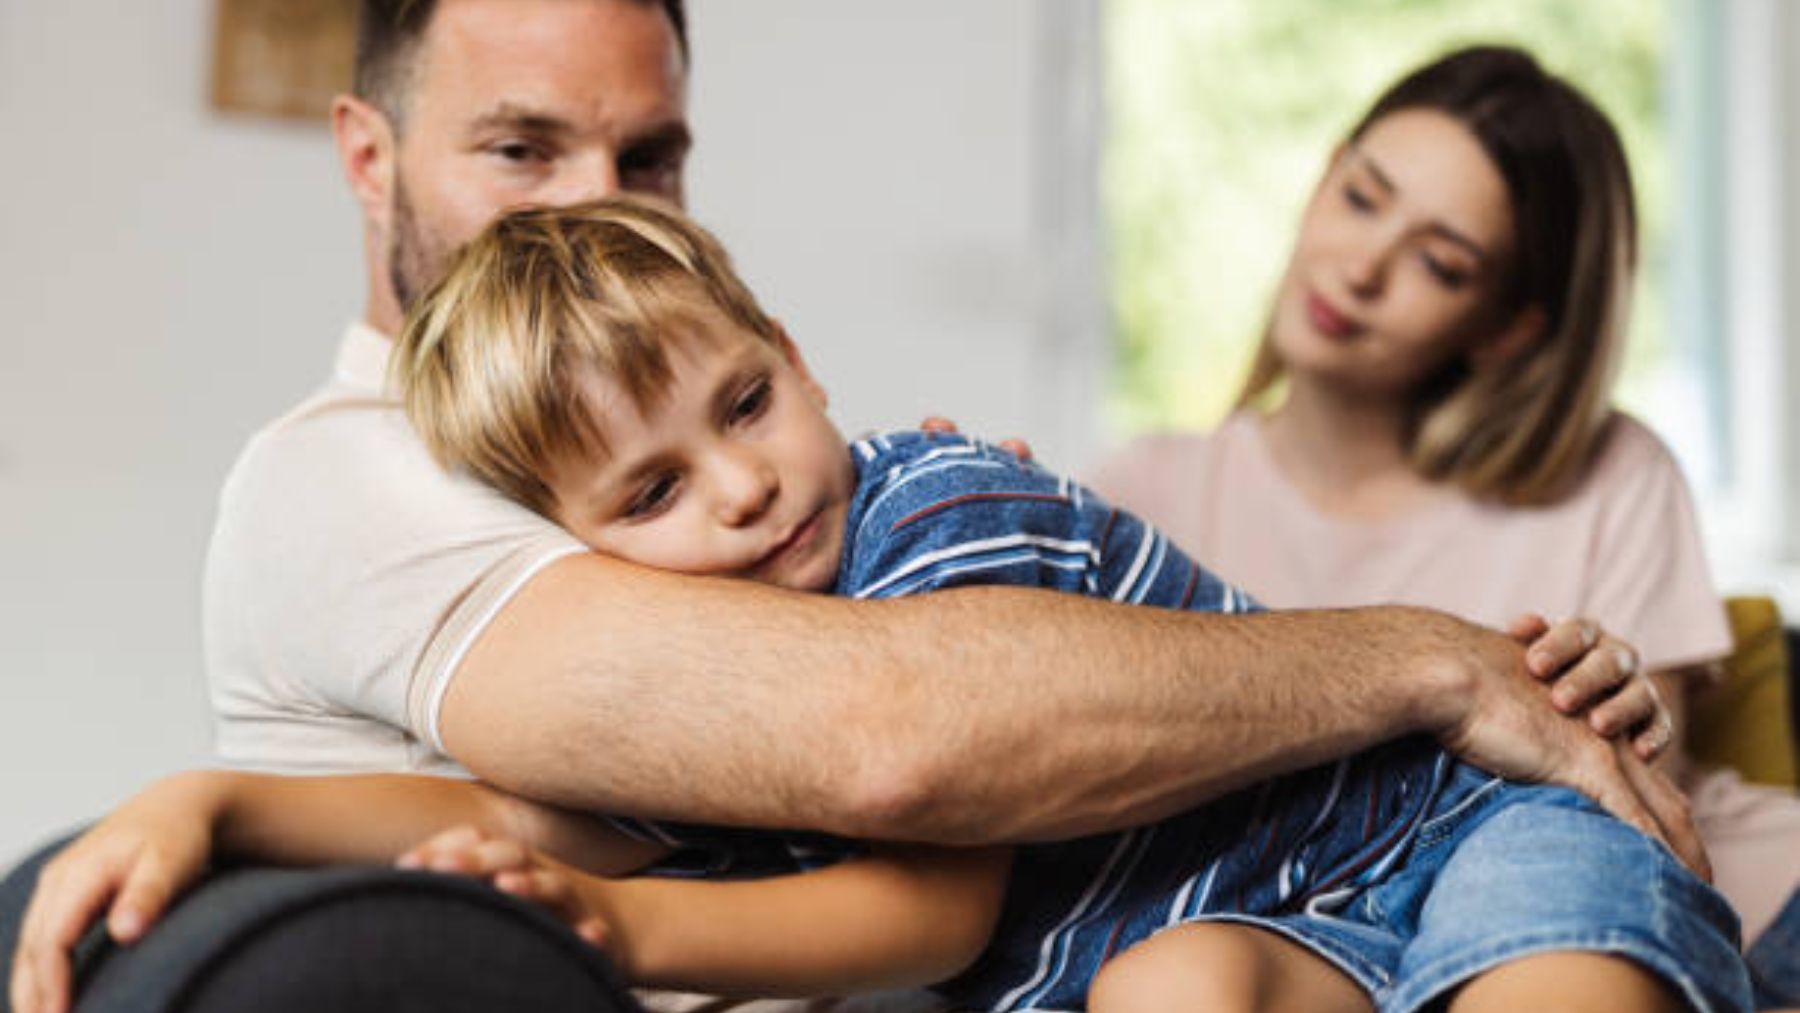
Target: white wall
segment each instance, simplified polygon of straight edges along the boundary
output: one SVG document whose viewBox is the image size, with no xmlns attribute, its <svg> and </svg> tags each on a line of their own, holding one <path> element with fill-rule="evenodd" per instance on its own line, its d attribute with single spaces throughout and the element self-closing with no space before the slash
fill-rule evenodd
<svg viewBox="0 0 1800 1013">
<path fill-rule="evenodd" d="M 340 326 L 360 307 L 359 229 L 324 130 L 218 117 L 205 108 L 211 0 L 0 0 L 0 315 L 0 658 L 0 864 L 55 828 L 93 815 L 152 776 L 206 759 L 210 736 L 199 658 L 198 577 L 218 484 L 244 437 L 323 378 Z M 1038 434 L 1040 452 L 1053 459 L 1087 427 L 1081 406 L 1034 421 L 1027 405 L 1042 262 L 1061 240 L 1034 222 L 1034 163 L 1047 140 L 1033 88 L 1035 39 L 1064 3 L 946 0 L 854 6 L 826 0 L 699 0 L 694 5 L 696 155 L 690 185 L 692 209 L 726 239 L 768 307 L 785 319 L 833 394 L 846 428 L 903 424 L 940 411 L 979 431 Z"/>
<path fill-rule="evenodd" d="M 0 322 L 0 615 L 0 856 L 10 856 L 56 826 L 89 816 L 153 774 L 205 759 L 210 735 L 198 651 L 198 580 L 216 488 L 238 445 L 260 421 L 304 392 L 323 371 L 338 328 L 351 312 L 359 276 L 353 207 L 334 180 L 334 162 L 323 131 L 213 117 L 205 104 L 209 0 L 0 1 L 0 138 Z"/>
</svg>

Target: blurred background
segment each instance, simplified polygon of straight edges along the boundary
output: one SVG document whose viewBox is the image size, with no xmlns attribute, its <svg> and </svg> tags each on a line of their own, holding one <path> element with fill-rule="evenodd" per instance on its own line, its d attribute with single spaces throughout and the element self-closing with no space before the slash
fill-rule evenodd
<svg viewBox="0 0 1800 1013">
<path fill-rule="evenodd" d="M 1303 201 L 1331 146 L 1384 83 L 1449 46 L 1482 39 L 1521 42 L 1591 93 L 1623 128 L 1647 230 L 1646 267 L 1622 398 L 1673 446 L 1698 494 L 1721 589 L 1776 594 L 1791 618 L 1800 615 L 1800 361 L 1800 70 L 1782 55 L 1800 50 L 1800 6 L 1777 0 L 936 0 L 854 5 L 824 0 L 690 0 L 693 50 L 690 210 L 724 239 L 767 308 L 786 322 L 828 388 L 846 431 L 909 424 L 937 412 L 983 434 L 1027 436 L 1052 467 L 1074 470 L 1136 430 L 1215 423 L 1236 387 Z M 219 484 L 244 439 L 323 380 L 343 325 L 361 312 L 360 228 L 321 118 L 219 87 L 229 0 L 0 0 L 0 651 L 0 864 L 61 827 L 90 818 L 153 776 L 208 760 L 210 734 L 199 648 L 199 577 Z"/>
</svg>

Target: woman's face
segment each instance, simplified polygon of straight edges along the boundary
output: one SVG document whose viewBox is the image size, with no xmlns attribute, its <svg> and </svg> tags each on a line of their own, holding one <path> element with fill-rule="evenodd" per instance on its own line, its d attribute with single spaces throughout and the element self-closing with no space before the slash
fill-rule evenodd
<svg viewBox="0 0 1800 1013">
<path fill-rule="evenodd" d="M 1498 305 L 1513 253 L 1513 221 L 1505 182 L 1474 136 L 1455 118 L 1431 110 L 1403 110 L 1382 117 L 1341 150 L 1308 204 L 1278 298 L 1272 329 L 1275 350 L 1292 375 L 1363 396 L 1403 397 L 1447 363 L 1500 334 L 1511 321 Z"/>
</svg>

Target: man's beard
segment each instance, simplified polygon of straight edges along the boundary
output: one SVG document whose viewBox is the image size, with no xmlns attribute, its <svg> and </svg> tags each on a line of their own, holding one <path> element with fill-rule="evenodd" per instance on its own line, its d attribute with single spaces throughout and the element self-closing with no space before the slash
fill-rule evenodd
<svg viewBox="0 0 1800 1013">
<path fill-rule="evenodd" d="M 390 283 L 400 310 L 405 313 L 423 292 L 437 280 L 445 265 L 447 251 L 435 236 L 420 226 L 402 178 L 396 175 L 392 215 L 392 229 L 388 253 Z"/>
</svg>

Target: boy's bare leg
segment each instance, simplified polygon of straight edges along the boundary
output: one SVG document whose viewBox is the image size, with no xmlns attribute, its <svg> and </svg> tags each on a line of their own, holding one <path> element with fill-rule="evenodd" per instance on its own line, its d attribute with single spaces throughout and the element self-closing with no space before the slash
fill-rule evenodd
<svg viewBox="0 0 1800 1013">
<path fill-rule="evenodd" d="M 1136 945 L 1103 965 L 1090 991 L 1088 1006 L 1095 1013 L 1163 1013 L 1186 1010 L 1226 1013 L 1372 1013 L 1372 1002 L 1361 988 L 1321 957 L 1280 936 L 1242 924 L 1194 923 L 1170 928 Z"/>
<path fill-rule="evenodd" d="M 1665 1013 L 1680 1013 L 1689 1007 L 1655 974 L 1625 958 L 1606 954 L 1565 952 L 1531 956 L 1503 965 L 1467 983 L 1449 1003 L 1449 1013 L 1496 1013 L 1526 1009 L 1550 1013 Z"/>
</svg>

